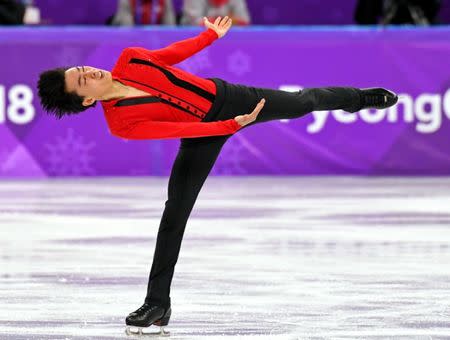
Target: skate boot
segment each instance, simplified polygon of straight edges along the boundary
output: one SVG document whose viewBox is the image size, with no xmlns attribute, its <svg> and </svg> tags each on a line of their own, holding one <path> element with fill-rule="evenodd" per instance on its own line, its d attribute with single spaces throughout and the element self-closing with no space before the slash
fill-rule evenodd
<svg viewBox="0 0 450 340">
<path fill-rule="evenodd" d="M 372 108 L 379 109 L 383 109 L 387 108 L 396 104 L 398 100 L 398 96 L 394 93 L 385 89 L 381 88 L 369 88 L 365 89 L 361 89 L 361 99 L 362 109 Z"/>
<path fill-rule="evenodd" d="M 135 311 L 129 314 L 126 318 L 126 324 L 127 326 L 125 331 L 127 335 L 135 335 L 133 334 L 144 335 L 167 336 L 171 334 L 163 328 L 168 325 L 171 314 L 171 307 L 169 306 L 167 310 L 160 306 L 145 303 Z M 142 331 L 152 325 L 160 326 L 160 332 L 148 333 Z M 138 329 L 137 330 L 133 330 L 132 326 Z"/>
</svg>

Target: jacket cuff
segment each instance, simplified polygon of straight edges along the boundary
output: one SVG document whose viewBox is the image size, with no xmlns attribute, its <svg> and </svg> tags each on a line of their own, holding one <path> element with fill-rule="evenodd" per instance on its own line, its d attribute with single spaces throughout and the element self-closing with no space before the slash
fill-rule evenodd
<svg viewBox="0 0 450 340">
<path fill-rule="evenodd" d="M 211 42 L 219 38 L 218 34 L 213 30 L 210 28 L 207 29 L 207 30 L 202 33 L 206 34 L 204 35 L 208 37 Z"/>
<path fill-rule="evenodd" d="M 231 120 L 231 122 L 230 123 L 233 129 L 233 131 L 236 131 L 243 127 L 244 126 L 241 126 L 234 118 L 229 120 Z"/>
</svg>

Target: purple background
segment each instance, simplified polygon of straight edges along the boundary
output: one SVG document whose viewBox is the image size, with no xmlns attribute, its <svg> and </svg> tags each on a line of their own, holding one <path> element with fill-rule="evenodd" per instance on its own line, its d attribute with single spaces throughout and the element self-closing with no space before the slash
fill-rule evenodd
<svg viewBox="0 0 450 340">
<path fill-rule="evenodd" d="M 364 29 L 347 28 L 342 30 L 324 29 L 234 29 L 228 35 L 200 53 L 180 64 L 182 68 L 205 77 L 220 77 L 231 82 L 274 88 L 284 85 L 295 85 L 310 87 L 347 85 L 361 87 L 383 86 L 416 98 L 427 93 L 443 96 L 450 87 L 449 63 L 450 55 L 450 28 L 420 29 Z M 450 112 L 445 113 L 440 105 L 442 124 L 432 133 L 417 132 L 418 119 L 416 110 L 412 123 L 403 121 L 402 105 L 399 105 L 399 122 L 389 122 L 385 119 L 374 125 L 361 120 L 359 112 L 356 122 L 348 124 L 340 123 L 330 116 L 322 129 L 314 134 L 307 131 L 314 121 L 313 114 L 286 122 L 274 121 L 255 125 L 236 134 L 226 143 L 212 172 L 213 175 L 228 174 L 370 174 L 427 175 L 450 174 Z M 128 141 L 110 135 L 100 106 L 74 117 L 69 117 L 59 121 L 41 111 L 36 94 L 33 101 L 37 114 L 31 123 L 23 125 L 13 124 L 9 121 L 0 125 L 0 177 L 87 175 L 168 175 L 179 144 L 179 139 L 166 140 Z M 24 84 L 34 89 L 38 75 L 42 70 L 62 65 L 88 65 L 110 69 L 123 48 L 134 45 L 153 49 L 198 34 L 200 29 L 153 29 L 63 28 L 3 29 L 0 35 L 2 75 L 0 83 L 8 94 L 13 85 Z M 450 96 L 447 105 L 450 109 Z"/>
<path fill-rule="evenodd" d="M 357 0 L 345 0 L 341 1 L 331 0 L 283 0 L 279 1 L 269 0 L 247 0 L 247 2 L 252 19 L 253 24 L 260 25 L 276 25 L 280 24 L 293 25 L 347 25 L 354 24 L 353 15 Z M 34 0 L 41 10 L 41 15 L 45 22 L 53 24 L 80 24 L 101 25 L 105 23 L 106 19 L 116 11 L 117 5 L 117 0 Z M 440 16 L 442 23 L 450 23 L 450 0 L 443 0 Z M 174 0 L 173 2 L 177 12 L 181 13 L 182 4 L 182 0 Z"/>
</svg>

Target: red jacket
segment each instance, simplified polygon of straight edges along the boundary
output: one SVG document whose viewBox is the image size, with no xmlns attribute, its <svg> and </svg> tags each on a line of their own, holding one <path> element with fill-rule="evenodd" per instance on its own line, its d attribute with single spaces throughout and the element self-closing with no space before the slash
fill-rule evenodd
<svg viewBox="0 0 450 340">
<path fill-rule="evenodd" d="M 233 134 L 242 127 L 233 119 L 209 122 L 200 122 L 211 108 L 216 96 L 216 85 L 212 80 L 201 78 L 175 67 L 171 66 L 184 60 L 212 43 L 218 36 L 213 30 L 209 29 L 195 37 L 174 43 L 165 48 L 157 50 L 149 50 L 139 47 L 124 48 L 112 71 L 112 78 L 125 84 L 149 93 L 148 96 L 131 97 L 115 100 L 101 101 L 105 116 L 112 134 L 125 139 L 149 139 L 186 138 Z"/>
</svg>

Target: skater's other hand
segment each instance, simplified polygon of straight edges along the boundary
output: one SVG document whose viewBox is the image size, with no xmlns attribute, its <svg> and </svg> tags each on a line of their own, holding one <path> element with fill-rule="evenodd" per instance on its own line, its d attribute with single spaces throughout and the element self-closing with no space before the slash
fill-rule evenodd
<svg viewBox="0 0 450 340">
<path fill-rule="evenodd" d="M 225 16 L 222 20 L 221 16 L 217 17 L 214 23 L 212 23 L 205 17 L 203 17 L 204 23 L 207 29 L 209 28 L 213 30 L 218 34 L 219 38 L 223 37 L 231 27 L 232 25 L 232 19 L 227 16 Z"/>
<path fill-rule="evenodd" d="M 256 120 L 256 119 L 258 115 L 262 109 L 265 103 L 265 99 L 264 98 L 260 100 L 260 101 L 256 106 L 254 110 L 249 114 L 240 115 L 235 117 L 234 118 L 239 125 L 244 126 Z"/>
</svg>

